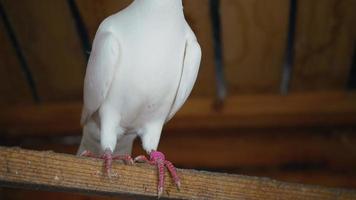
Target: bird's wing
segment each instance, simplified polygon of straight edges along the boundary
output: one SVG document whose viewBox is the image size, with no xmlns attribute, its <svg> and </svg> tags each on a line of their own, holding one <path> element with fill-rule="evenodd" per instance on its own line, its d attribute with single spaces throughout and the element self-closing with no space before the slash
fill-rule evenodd
<svg viewBox="0 0 356 200">
<path fill-rule="evenodd" d="M 182 70 L 180 82 L 174 102 L 172 106 L 169 114 L 166 119 L 166 121 L 170 120 L 181 107 L 187 99 L 191 92 L 197 77 L 199 69 L 201 58 L 201 49 L 199 44 L 193 32 L 189 29 L 188 38 L 187 38 L 184 57 Z"/>
<path fill-rule="evenodd" d="M 99 32 L 96 36 L 94 40 L 93 47 L 89 60 L 86 72 L 84 84 L 84 105 L 81 120 L 82 126 L 94 112 L 98 110 L 100 106 L 103 102 L 106 97 L 114 77 L 115 71 L 118 66 L 119 58 L 119 43 L 114 34 L 108 31 L 109 32 Z"/>
</svg>

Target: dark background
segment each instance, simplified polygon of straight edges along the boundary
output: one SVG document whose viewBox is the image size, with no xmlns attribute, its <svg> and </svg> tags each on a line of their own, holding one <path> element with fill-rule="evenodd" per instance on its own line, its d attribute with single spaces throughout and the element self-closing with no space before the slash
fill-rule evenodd
<svg viewBox="0 0 356 200">
<path fill-rule="evenodd" d="M 355 54 L 356 18 L 356 0 L 184 0 L 186 18 L 196 34 L 203 51 L 203 56 L 200 73 L 192 95 L 184 107 L 165 128 L 159 147 L 173 163 L 181 167 L 268 177 L 286 181 L 337 187 L 356 188 L 356 78 Z M 92 41 L 99 24 L 103 19 L 128 5 L 131 0 L 0 0 L 0 145 L 11 146 L 68 153 L 75 153 L 80 140 L 81 130 L 79 123 L 81 108 L 83 80 Z M 72 194 L 19 190 L 0 188 L 0 199 L 103 199 L 98 197 L 81 196 Z M 142 152 L 139 140 L 133 151 L 134 156 Z"/>
</svg>

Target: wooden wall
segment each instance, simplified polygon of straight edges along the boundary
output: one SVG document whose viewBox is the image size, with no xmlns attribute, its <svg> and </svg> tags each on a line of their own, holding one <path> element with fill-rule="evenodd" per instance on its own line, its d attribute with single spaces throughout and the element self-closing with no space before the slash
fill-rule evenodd
<svg viewBox="0 0 356 200">
<path fill-rule="evenodd" d="M 19 44 L 17 51 L 22 52 L 27 67 L 34 82 L 35 89 L 41 102 L 81 101 L 83 79 L 86 63 L 86 55 L 90 49 L 84 49 L 81 40 L 82 35 L 79 30 L 73 13 L 77 11 L 87 32 L 89 45 L 93 39 L 97 28 L 103 19 L 128 5 L 132 0 L 119 1 L 111 0 L 100 1 L 88 0 L 75 0 L 74 5 L 78 8 L 74 11 L 70 7 L 69 1 L 61 0 L 54 2 L 48 2 L 44 0 L 24 0 L 21 4 L 8 0 L 1 0 L 2 10 L 9 23 L 10 27 L 4 27 L 4 20 L 0 20 L 1 40 L 1 71 L 2 81 L 7 81 L 11 84 L 0 84 L 0 91 L 5 91 L 7 95 L 1 95 L 1 103 L 28 103 L 33 102 L 27 79 L 24 75 L 23 66 L 19 61 L 13 43 L 8 36 L 10 30 Z M 287 42 L 290 8 L 290 2 L 283 0 L 274 0 L 266 2 L 261 0 L 221 0 L 220 12 L 223 50 L 223 61 L 228 90 L 230 95 L 258 93 L 280 93 L 280 88 Z M 291 85 L 290 92 L 316 91 L 323 90 L 345 90 L 349 75 L 354 45 L 355 29 L 353 25 L 355 21 L 355 15 L 353 11 L 356 6 L 354 0 L 315 0 L 311 1 L 301 0 L 297 5 L 296 34 L 294 44 L 294 55 L 295 59 L 290 81 Z M 213 39 L 208 0 L 201 0 L 191 1 L 185 0 L 184 5 L 186 17 L 196 34 L 202 47 L 203 57 L 200 74 L 192 96 L 214 98 L 215 93 L 215 77 Z M 17 89 L 18 93 L 9 92 L 10 85 Z"/>
<path fill-rule="evenodd" d="M 352 0 L 316 0 L 312 1 L 306 0 L 300 0 L 298 3 L 298 14 L 295 47 L 295 53 L 294 74 L 292 78 L 291 91 L 309 91 L 332 90 L 344 90 L 349 77 L 350 68 L 355 44 L 355 30 L 356 16 L 354 11 L 356 7 L 356 1 Z"/>
<path fill-rule="evenodd" d="M 68 7 L 67 1 L 59 1 L 51 2 L 44 0 L 26 0 L 20 3 L 9 0 L 0 0 L 7 17 L 10 22 L 15 35 L 19 43 L 20 48 L 23 53 L 29 69 L 32 73 L 40 99 L 44 102 L 80 99 L 81 95 L 84 70 L 85 70 L 85 62 L 78 34 L 76 30 L 75 25 Z M 2 66 L 5 67 L 14 67 L 12 66 Z"/>
<path fill-rule="evenodd" d="M 201 68 L 196 85 L 188 103 L 168 125 L 159 147 L 179 166 L 274 177 L 284 180 L 356 188 L 356 148 L 355 130 L 356 124 L 355 91 L 348 89 L 347 83 L 356 74 L 350 74 L 354 55 L 356 30 L 356 0 L 298 0 L 295 8 L 296 14 L 295 24 L 290 24 L 291 4 L 295 0 L 220 0 L 220 15 L 224 73 L 228 94 L 223 110 L 216 111 L 213 106 L 216 95 L 216 81 L 213 32 L 209 0 L 184 0 L 184 9 L 187 20 L 196 34 L 203 51 Z M 128 5 L 133 0 L 23 0 L 19 2 L 11 0 L 0 0 L 0 109 L 0 145 L 16 145 L 38 149 L 50 149 L 61 152 L 75 153 L 80 133 L 79 118 L 84 74 L 91 44 L 100 23 L 103 19 Z M 286 61 L 286 49 L 290 45 L 293 60 L 290 73 L 288 95 L 281 96 L 281 87 Z M 295 28 L 295 38 L 288 44 L 290 25 Z M 0 195 L 10 199 L 9 190 L 3 190 Z M 141 152 L 140 144 L 136 143 L 134 154 Z M 178 154 L 176 149 L 182 149 Z"/>
<path fill-rule="evenodd" d="M 250 93 L 279 93 L 283 69 L 284 54 L 286 46 L 289 14 L 289 1 L 281 0 L 274 0 L 268 1 L 254 0 L 250 1 L 242 0 L 221 0 L 221 15 L 223 34 L 224 56 L 224 61 L 226 69 L 226 77 L 229 88 L 229 92 L 233 94 Z"/>
<path fill-rule="evenodd" d="M 7 34 L 5 26 L 3 21 L 0 21 L 0 42 L 1 46 L 0 51 L 0 91 L 1 93 L 0 98 L 0 102 L 4 104 L 29 103 L 33 102 L 30 89 L 25 76 L 22 71 L 20 62 L 17 58 L 16 52 L 11 43 Z M 16 92 L 13 92 L 15 88 L 16 88 Z"/>
</svg>

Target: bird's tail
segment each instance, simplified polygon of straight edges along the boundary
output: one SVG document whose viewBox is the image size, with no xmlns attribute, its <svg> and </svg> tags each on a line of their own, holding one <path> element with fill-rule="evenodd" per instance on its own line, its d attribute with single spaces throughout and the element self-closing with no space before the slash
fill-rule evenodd
<svg viewBox="0 0 356 200">
<path fill-rule="evenodd" d="M 85 123 L 83 127 L 83 133 L 81 141 L 79 148 L 77 152 L 77 155 L 79 155 L 85 151 L 86 150 L 87 150 L 97 155 L 100 155 L 104 152 L 101 150 L 100 141 L 100 130 L 97 123 L 93 120 L 90 120 Z"/>
<path fill-rule="evenodd" d="M 83 135 L 81 141 L 81 143 L 77 152 L 78 156 L 86 150 L 90 151 L 91 152 L 96 155 L 101 155 L 103 152 L 100 142 L 100 130 L 98 124 L 93 120 L 89 120 L 84 124 L 83 131 Z M 115 154 L 126 155 L 131 155 L 133 143 L 136 137 L 136 134 L 126 134 L 119 138 L 118 139 L 117 144 L 114 151 Z"/>
<path fill-rule="evenodd" d="M 115 149 L 115 154 L 124 155 L 131 155 L 132 151 L 133 143 L 137 135 L 132 133 L 131 133 L 123 135 L 120 139 L 119 138 Z"/>
</svg>

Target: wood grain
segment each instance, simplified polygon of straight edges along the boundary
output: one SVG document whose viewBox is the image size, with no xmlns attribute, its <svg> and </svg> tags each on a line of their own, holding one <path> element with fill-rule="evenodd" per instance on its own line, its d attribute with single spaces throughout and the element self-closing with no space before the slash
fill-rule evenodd
<svg viewBox="0 0 356 200">
<path fill-rule="evenodd" d="M 136 198 L 132 197 L 124 197 L 103 196 L 89 195 L 64 192 L 42 191 L 30 190 L 15 188 L 0 188 L 0 197 L 1 199 L 10 200 L 21 200 L 25 199 L 30 200 L 42 199 L 61 200 L 137 200 Z"/>
<path fill-rule="evenodd" d="M 343 176 L 346 180 L 345 174 L 349 173 L 356 175 L 355 169 L 356 167 L 356 130 L 344 128 L 337 128 L 292 129 L 246 129 L 211 131 L 207 130 L 203 131 L 190 131 L 190 130 L 175 132 L 165 130 L 160 139 L 159 150 L 165 153 L 177 166 L 185 168 L 208 169 L 245 172 L 249 174 L 259 171 L 263 172 L 273 169 L 279 169 L 289 171 L 299 171 L 303 172 L 324 170 L 324 174 L 337 175 Z M 24 137 L 17 139 L 8 140 L 7 145 L 20 146 L 26 148 L 40 150 L 54 150 L 58 152 L 65 153 L 75 154 L 78 148 L 80 141 L 80 137 L 69 136 L 67 137 L 57 137 L 50 139 L 46 137 Z M 138 138 L 135 142 L 132 155 L 135 156 L 145 154 L 143 150 L 141 141 Z M 316 178 L 314 183 L 324 184 Z M 356 189 L 356 179 L 353 185 Z M 0 144 L 6 141 L 2 140 Z"/>
<path fill-rule="evenodd" d="M 202 51 L 202 59 L 199 72 L 197 81 L 193 89 L 191 96 L 200 97 L 208 97 L 213 98 L 216 93 L 216 87 L 215 72 L 213 39 L 212 30 L 212 25 L 210 19 L 209 0 L 186 0 L 183 2 L 184 8 L 185 17 L 195 34 L 201 47 Z"/>
<path fill-rule="evenodd" d="M 295 60 L 291 87 L 291 91 L 344 90 L 346 86 L 349 75 L 352 59 L 354 40 L 355 42 L 355 19 L 356 1 L 352 0 L 299 0 L 298 7 L 296 31 L 295 52 Z"/>
<path fill-rule="evenodd" d="M 183 107 L 172 120 L 166 126 L 166 131 L 203 130 L 221 130 L 241 128 L 271 128 L 319 127 L 342 126 L 354 126 L 356 123 L 356 96 L 355 92 L 343 93 L 345 92 L 325 92 L 323 93 L 313 93 L 295 94 L 286 96 L 274 95 L 246 95 L 236 96 L 228 98 L 223 109 L 219 111 L 213 109 L 213 99 L 203 98 L 193 98 L 183 106 Z M 33 106 L 15 106 L 11 107 L 7 106 L 1 108 L 0 117 L 0 132 L 4 135 L 47 135 L 50 133 L 53 135 L 63 135 L 82 132 L 79 123 L 81 108 L 81 103 L 68 103 L 48 104 Z"/>
<path fill-rule="evenodd" d="M 2 20 L 0 20 L 0 81 L 0 104 L 5 104 L 9 105 L 10 104 L 29 103 L 33 103 L 33 100 L 30 89 L 25 76 L 21 69 L 20 63 L 19 62 L 14 48 L 11 43 L 7 34 L 6 35 L 7 31 Z"/>
<path fill-rule="evenodd" d="M 303 170 L 283 170 L 285 171 L 280 170 L 262 171 L 264 170 L 258 171 L 250 171 L 242 172 L 244 171 L 239 171 L 240 174 L 245 174 L 251 176 L 262 176 L 284 181 L 307 184 L 320 184 L 324 186 L 333 187 L 343 187 L 352 189 L 356 189 L 356 173 L 352 173 L 348 172 L 348 173 L 337 171 L 332 171 L 320 169 L 312 169 L 310 170 L 307 169 Z"/>
<path fill-rule="evenodd" d="M 259 0 L 221 0 L 221 7 L 222 32 L 224 49 L 224 60 L 226 68 L 226 74 L 229 90 L 231 94 L 250 93 L 278 93 L 280 88 L 283 62 L 286 44 L 289 9 L 289 1 L 281 0 L 271 0 L 267 1 Z"/>
<path fill-rule="evenodd" d="M 94 40 L 95 34 L 100 24 L 104 19 L 129 5 L 132 1 L 133 0 L 119 0 L 121 1 L 113 0 L 103 0 L 99 1 L 95 0 L 75 0 L 82 18 L 84 22 L 87 29 L 89 35 L 90 41 L 91 42 Z"/>
<path fill-rule="evenodd" d="M 351 176 L 348 174 L 344 175 L 340 174 L 334 174 L 329 172 L 319 171 L 314 171 L 304 172 L 306 171 L 298 172 L 267 171 L 254 172 L 256 171 L 250 171 L 246 172 L 240 170 L 235 172 L 237 173 L 244 174 L 250 176 L 268 177 L 279 180 L 289 182 L 308 184 L 321 184 L 326 185 L 330 187 L 347 187 L 351 189 L 353 188 L 356 189 L 356 176 Z M 30 190 L 26 189 L 12 188 L 0 188 L 0 199 L 12 200 L 35 199 L 68 200 L 133 200 L 138 198 L 131 197 L 105 196 L 100 196 L 84 194 L 78 194 L 66 192 L 55 192 Z"/>
<path fill-rule="evenodd" d="M 4 186 L 27 187 L 27 188 L 38 189 L 100 194 L 113 195 L 127 194 L 149 196 L 155 196 L 157 183 L 156 170 L 152 167 L 145 165 L 126 166 L 122 164 L 113 163 L 113 171 L 118 173 L 117 177 L 108 178 L 101 173 L 102 162 L 96 160 L 49 152 L 42 152 L 0 147 L 0 184 Z M 182 181 L 182 187 L 179 192 L 173 185 L 168 174 L 166 174 L 166 188 L 162 196 L 169 198 L 190 199 L 274 199 L 278 198 L 285 199 L 351 199 L 356 198 L 356 192 L 351 190 L 338 189 L 334 188 L 325 188 L 318 186 L 305 185 L 288 183 L 262 178 L 251 177 L 228 174 L 215 173 L 191 170 L 177 170 Z"/>
<path fill-rule="evenodd" d="M 326 169 L 332 171 L 353 172 L 356 167 L 356 131 L 347 131 L 335 128 L 331 129 L 301 129 L 293 130 L 289 129 L 259 130 L 249 130 L 239 129 L 234 131 L 196 132 L 191 131 L 174 133 L 166 132 L 162 135 L 160 142 L 159 149 L 163 152 L 179 166 L 186 168 L 219 169 L 247 169 L 251 168 L 266 169 L 273 167 L 280 168 L 291 166 L 295 166 L 300 169 L 307 168 L 312 168 L 321 170 Z M 138 140 L 132 155 L 139 155 L 143 153 L 140 140 Z"/>
<path fill-rule="evenodd" d="M 137 200 L 136 198 L 132 197 L 124 197 L 102 196 L 82 194 L 78 194 L 66 192 L 55 192 L 30 190 L 15 188 L 0 188 L 0 199 L 9 200 L 25 200 L 23 199 L 30 200 L 42 199 L 59 200 Z"/>
<path fill-rule="evenodd" d="M 20 3 L 12 0 L 1 0 L 5 10 L 13 27 L 18 40 L 28 62 L 29 68 L 31 69 L 38 91 L 41 100 L 45 102 L 51 101 L 68 100 L 76 100 L 81 98 L 85 62 L 82 48 L 76 30 L 75 25 L 68 7 L 67 1 L 63 0 L 54 1 L 40 0 L 24 0 Z"/>
<path fill-rule="evenodd" d="M 222 130 L 218 131 L 181 131 L 177 133 L 166 131 L 161 136 L 159 148 L 176 166 L 184 168 L 205 169 L 256 176 L 275 178 L 280 180 L 308 184 L 318 184 L 331 187 L 344 187 L 356 189 L 356 140 L 355 130 L 339 128 L 315 128 L 311 129 L 263 129 L 249 130 L 239 129 L 231 131 Z M 50 139 L 46 137 L 23 137 L 19 139 L 6 140 L 1 139 L 0 144 L 19 146 L 23 148 L 41 150 L 52 150 L 56 152 L 74 154 L 76 153 L 80 142 L 80 137 L 70 136 L 66 137 L 57 137 Z M 146 154 L 142 148 L 141 142 L 138 138 L 134 144 L 132 156 L 142 155 Z"/>
</svg>

